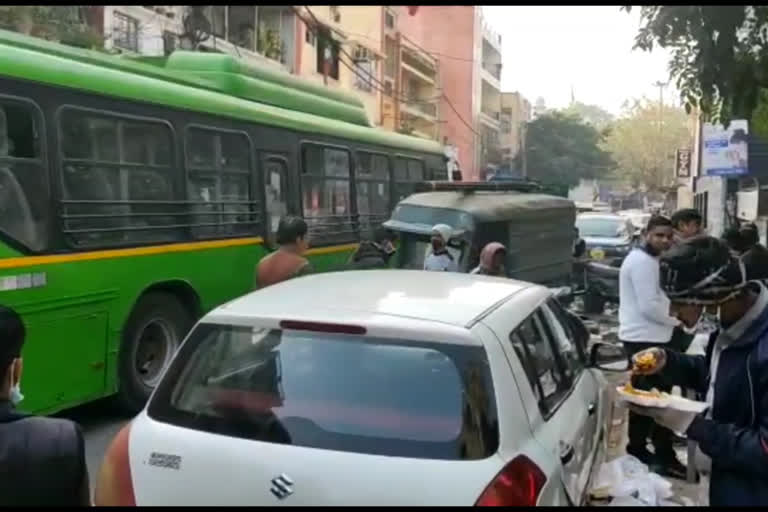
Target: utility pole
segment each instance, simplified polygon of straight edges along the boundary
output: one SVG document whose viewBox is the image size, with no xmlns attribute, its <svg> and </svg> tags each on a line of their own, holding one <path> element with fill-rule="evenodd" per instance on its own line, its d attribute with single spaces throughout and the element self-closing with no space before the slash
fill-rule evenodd
<svg viewBox="0 0 768 512">
<path fill-rule="evenodd" d="M 658 131 L 657 151 L 663 151 L 662 137 L 663 131 L 663 91 L 667 84 L 661 81 L 656 81 L 653 85 L 659 88 L 659 108 Z M 658 166 L 656 174 L 658 180 L 664 165 L 664 155 L 663 153 L 658 161 Z"/>
</svg>

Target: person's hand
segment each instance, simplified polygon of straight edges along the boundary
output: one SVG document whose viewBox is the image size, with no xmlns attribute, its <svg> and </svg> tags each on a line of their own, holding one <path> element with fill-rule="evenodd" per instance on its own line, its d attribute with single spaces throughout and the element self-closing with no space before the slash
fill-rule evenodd
<svg viewBox="0 0 768 512">
<path fill-rule="evenodd" d="M 640 406 L 635 404 L 630 404 L 629 409 L 634 413 L 650 417 L 658 424 L 669 429 L 679 435 L 684 435 L 690 426 L 694 419 L 699 413 L 689 411 L 685 411 L 669 408 Z"/>
<path fill-rule="evenodd" d="M 632 369 L 633 374 L 640 375 L 652 375 L 661 371 L 664 367 L 667 361 L 666 350 L 656 347 L 644 350 L 637 353 L 632 357 L 633 368 Z"/>
</svg>

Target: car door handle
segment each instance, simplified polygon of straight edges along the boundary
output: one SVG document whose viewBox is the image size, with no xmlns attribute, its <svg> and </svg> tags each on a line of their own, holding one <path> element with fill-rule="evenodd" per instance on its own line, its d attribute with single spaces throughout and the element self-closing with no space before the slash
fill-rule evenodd
<svg viewBox="0 0 768 512">
<path fill-rule="evenodd" d="M 587 409 L 588 415 L 593 416 L 597 409 L 597 406 L 595 402 L 593 402 L 589 404 Z"/>
<path fill-rule="evenodd" d="M 575 451 L 573 445 L 561 441 L 559 444 L 560 452 L 560 458 L 563 465 L 567 465 L 573 458 Z"/>
</svg>

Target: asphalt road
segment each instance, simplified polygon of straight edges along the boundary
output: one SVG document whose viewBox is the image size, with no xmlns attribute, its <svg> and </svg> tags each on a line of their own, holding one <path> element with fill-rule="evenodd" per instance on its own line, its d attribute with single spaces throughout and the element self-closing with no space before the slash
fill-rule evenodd
<svg viewBox="0 0 768 512">
<path fill-rule="evenodd" d="M 111 441 L 120 429 L 127 423 L 130 418 L 118 412 L 106 401 L 100 401 L 60 413 L 56 416 L 64 417 L 75 421 L 80 424 L 84 434 L 86 446 L 86 456 L 91 488 L 93 492 L 104 455 Z"/>
</svg>

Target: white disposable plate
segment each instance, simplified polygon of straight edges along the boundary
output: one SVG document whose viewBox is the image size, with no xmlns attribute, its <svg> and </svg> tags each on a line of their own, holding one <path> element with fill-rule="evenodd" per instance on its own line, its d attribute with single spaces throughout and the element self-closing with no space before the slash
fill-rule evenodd
<svg viewBox="0 0 768 512">
<path fill-rule="evenodd" d="M 675 395 L 671 395 L 663 392 L 660 397 L 649 397 L 632 394 L 625 391 L 624 386 L 618 386 L 616 390 L 621 400 L 640 406 L 647 407 L 651 407 L 670 408 L 678 410 L 700 413 L 707 408 L 707 403 L 696 401 Z"/>
</svg>

